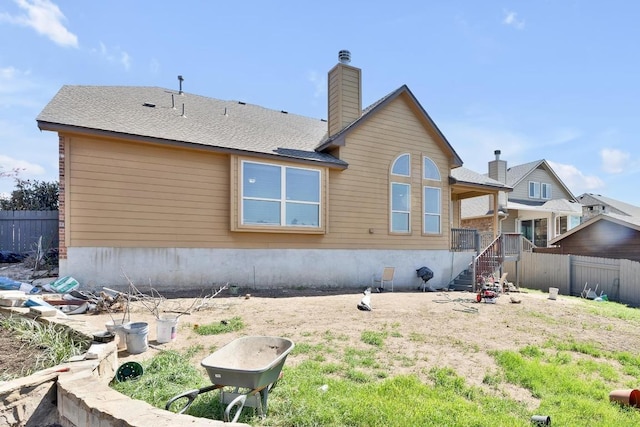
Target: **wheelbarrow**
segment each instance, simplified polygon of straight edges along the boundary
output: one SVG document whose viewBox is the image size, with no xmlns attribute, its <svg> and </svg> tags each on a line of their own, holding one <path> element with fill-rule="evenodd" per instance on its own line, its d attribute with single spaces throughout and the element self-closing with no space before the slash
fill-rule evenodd
<svg viewBox="0 0 640 427">
<path fill-rule="evenodd" d="M 212 385 L 183 392 L 171 398 L 164 407 L 168 410 L 176 410 L 186 398 L 186 404 L 176 412 L 182 414 L 189 408 L 198 395 L 220 388 L 220 402 L 226 406 L 224 412 L 224 421 L 236 422 L 245 406 L 256 408 L 259 415 L 265 418 L 267 411 L 268 395 L 270 390 L 280 377 L 282 368 L 288 355 L 294 347 L 294 342 L 286 338 L 265 336 L 249 336 L 236 339 L 203 359 L 201 364 L 206 370 Z M 234 418 L 230 419 L 234 407 L 236 408 Z M 172 408 L 175 402 L 177 406 Z M 232 391 L 227 390 L 232 387 Z"/>
</svg>

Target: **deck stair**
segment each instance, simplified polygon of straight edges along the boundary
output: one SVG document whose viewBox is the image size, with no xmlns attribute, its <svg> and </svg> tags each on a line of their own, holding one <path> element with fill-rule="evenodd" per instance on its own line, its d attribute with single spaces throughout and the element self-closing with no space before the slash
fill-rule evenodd
<svg viewBox="0 0 640 427">
<path fill-rule="evenodd" d="M 448 284 L 448 289 L 452 291 L 476 291 L 477 278 L 491 276 L 489 275 L 499 276 L 503 265 L 505 261 L 517 261 L 523 251 L 532 251 L 534 245 L 527 239 L 518 233 L 503 233 L 489 243 L 478 255 L 474 257 L 473 261 Z"/>
</svg>

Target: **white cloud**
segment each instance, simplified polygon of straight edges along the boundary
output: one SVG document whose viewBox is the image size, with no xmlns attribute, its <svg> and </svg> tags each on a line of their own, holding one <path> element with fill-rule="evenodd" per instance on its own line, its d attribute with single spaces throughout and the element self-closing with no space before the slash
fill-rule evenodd
<svg viewBox="0 0 640 427">
<path fill-rule="evenodd" d="M 522 20 L 518 20 L 517 15 L 517 13 L 512 11 L 504 11 L 505 16 L 502 22 L 506 25 L 513 27 L 519 30 L 520 30 L 524 29 L 525 25 L 525 21 L 521 19 Z"/>
<path fill-rule="evenodd" d="M 586 175 L 573 165 L 562 164 L 550 161 L 547 161 L 551 167 L 568 188 L 576 195 L 577 195 L 594 190 L 605 187 L 605 183 L 598 177 L 594 175 Z"/>
<path fill-rule="evenodd" d="M 600 150 L 600 155 L 602 162 L 602 169 L 606 172 L 614 174 L 618 174 L 624 172 L 627 167 L 629 166 L 630 154 L 616 149 L 605 149 Z"/>
<path fill-rule="evenodd" d="M 63 23 L 67 20 L 64 15 L 60 10 L 57 5 L 48 0 L 13 0 L 17 5 L 27 13 L 16 15 L 11 15 L 7 13 L 0 14 L 0 21 L 4 21 L 31 28 L 38 33 L 47 37 L 55 43 L 64 47 L 78 47 L 78 40 L 77 36 L 69 31 Z"/>
<path fill-rule="evenodd" d="M 308 80 L 314 87 L 314 97 L 317 98 L 321 97 L 325 92 L 326 86 L 326 82 L 325 78 L 321 76 L 318 72 L 314 71 L 310 71 L 308 74 Z"/>
<path fill-rule="evenodd" d="M 129 70 L 131 66 L 131 58 L 127 51 L 123 51 L 120 47 L 108 48 L 103 42 L 99 42 L 99 49 L 92 49 L 91 52 L 96 53 L 106 60 L 111 63 L 119 63 L 126 69 L 124 70 Z"/>
<path fill-rule="evenodd" d="M 23 160 L 16 159 L 5 155 L 0 155 L 0 172 L 9 172 L 13 170 L 19 170 L 19 177 L 36 177 L 41 176 L 45 174 L 45 169 L 40 165 Z"/>
</svg>

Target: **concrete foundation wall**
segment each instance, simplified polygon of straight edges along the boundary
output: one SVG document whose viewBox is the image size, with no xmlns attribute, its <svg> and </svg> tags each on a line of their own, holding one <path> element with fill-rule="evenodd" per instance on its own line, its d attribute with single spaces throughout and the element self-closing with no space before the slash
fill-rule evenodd
<svg viewBox="0 0 640 427">
<path fill-rule="evenodd" d="M 102 247 L 80 248 L 68 248 L 68 259 L 60 261 L 60 276 L 70 275 L 80 282 L 84 289 L 98 289 L 104 286 L 119 288 L 128 286 L 124 273 L 137 285 L 143 286 L 150 283 L 159 291 L 173 291 L 209 288 L 213 285 L 231 283 L 250 288 L 340 287 L 355 288 L 371 285 L 373 276 L 379 277 L 385 265 L 396 267 L 394 289 L 416 289 L 423 281 L 416 276 L 416 269 L 426 265 L 435 273 L 429 284 L 433 286 L 446 286 L 451 278 L 464 269 L 473 257 L 469 253 L 426 250 L 318 250 L 296 249 L 204 249 L 182 248 L 114 248 Z"/>
</svg>

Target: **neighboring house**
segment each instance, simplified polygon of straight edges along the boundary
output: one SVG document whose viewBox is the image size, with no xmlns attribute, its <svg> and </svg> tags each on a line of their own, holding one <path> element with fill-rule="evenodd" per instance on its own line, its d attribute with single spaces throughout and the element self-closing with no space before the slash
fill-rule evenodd
<svg viewBox="0 0 640 427">
<path fill-rule="evenodd" d="M 498 201 L 499 233 L 520 233 L 537 246 L 546 247 L 550 240 L 579 225 L 582 211 L 581 206 L 568 188 L 556 174 L 546 160 L 540 160 L 507 168 L 507 162 L 500 159 L 500 150 L 495 150 L 495 159 L 488 164 L 488 176 L 513 188 L 510 193 L 500 192 Z M 492 195 L 463 200 L 462 205 L 462 226 L 483 231 L 496 231 L 492 226 L 495 202 Z"/>
<path fill-rule="evenodd" d="M 604 213 L 609 213 L 640 218 L 640 207 L 596 194 L 589 193 L 585 193 L 577 197 L 577 199 L 582 206 L 582 223 L 594 217 Z"/>
<path fill-rule="evenodd" d="M 550 241 L 555 247 L 550 249 L 555 253 L 567 254 L 640 261 L 640 207 L 596 194 L 585 193 L 577 197 L 582 206 L 582 223 L 568 232 Z"/>
<path fill-rule="evenodd" d="M 367 287 L 386 265 L 396 267 L 395 288 L 414 287 L 420 283 L 415 270 L 425 265 L 434 271 L 433 283 L 445 284 L 469 262 L 467 254 L 450 251 L 452 229 L 460 226 L 460 200 L 471 195 L 496 195 L 509 187 L 461 171 L 459 180 L 450 176 L 463 165 L 461 159 L 406 85 L 402 86 L 363 110 L 361 103 L 361 70 L 348 64 L 348 55 L 341 51 L 340 62 L 328 73 L 328 120 L 313 119 L 240 102 L 219 100 L 182 92 L 182 79 L 178 91 L 149 87 L 63 86 L 37 118 L 39 129 L 58 132 L 60 157 L 60 275 L 72 275 L 87 287 L 128 285 L 124 274 L 140 287 L 150 284 L 161 290 L 210 287 L 221 282 L 256 287 L 331 286 Z"/>
<path fill-rule="evenodd" d="M 605 258 L 624 259 L 640 262 L 640 218 L 614 213 L 599 213 L 568 232 L 554 239 L 550 243 L 555 246 L 553 253 L 577 255 Z"/>
</svg>

